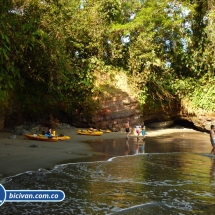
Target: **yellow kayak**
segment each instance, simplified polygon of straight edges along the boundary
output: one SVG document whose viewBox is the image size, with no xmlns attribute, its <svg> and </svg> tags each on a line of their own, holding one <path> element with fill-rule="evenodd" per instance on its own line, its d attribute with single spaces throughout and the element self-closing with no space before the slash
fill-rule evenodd
<svg viewBox="0 0 215 215">
<path fill-rule="evenodd" d="M 58 138 L 54 137 L 47 137 L 43 135 L 31 134 L 25 134 L 25 137 L 29 138 L 27 139 L 36 140 L 43 141 L 54 142 L 58 141 Z"/>
<path fill-rule="evenodd" d="M 111 130 L 107 130 L 104 132 L 108 133 L 111 133 Z"/>
<path fill-rule="evenodd" d="M 70 138 L 71 137 L 62 135 L 58 135 L 53 137 L 56 138 L 59 140 L 70 140 Z M 37 136 L 44 137 L 44 135 L 42 134 L 40 134 Z"/>
<path fill-rule="evenodd" d="M 59 139 L 57 140 L 70 140 L 70 137 L 68 136 L 62 136 L 58 135 L 60 136 L 54 136 Z"/>
<path fill-rule="evenodd" d="M 79 130 L 78 129 L 77 134 L 82 135 L 96 136 L 100 136 L 104 133 L 100 131 L 95 131 L 83 130 Z"/>
<path fill-rule="evenodd" d="M 111 130 L 107 129 L 108 130 L 98 129 L 100 130 L 90 128 L 86 131 L 90 131 L 99 132 L 97 131 L 105 133 L 111 133 Z"/>
</svg>

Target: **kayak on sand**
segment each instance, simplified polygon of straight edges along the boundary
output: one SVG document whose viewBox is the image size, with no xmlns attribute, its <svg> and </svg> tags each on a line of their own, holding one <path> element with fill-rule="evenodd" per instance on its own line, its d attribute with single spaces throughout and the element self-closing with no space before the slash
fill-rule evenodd
<svg viewBox="0 0 215 215">
<path fill-rule="evenodd" d="M 77 134 L 82 135 L 96 136 L 100 136 L 104 133 L 101 131 L 95 131 L 83 130 L 79 130 L 78 129 Z"/>
<path fill-rule="evenodd" d="M 27 139 L 36 140 L 43 141 L 54 142 L 58 141 L 58 138 L 56 137 L 50 137 L 52 136 L 48 137 L 44 136 L 45 135 L 30 134 L 25 134 L 25 137 L 29 138 Z"/>
</svg>

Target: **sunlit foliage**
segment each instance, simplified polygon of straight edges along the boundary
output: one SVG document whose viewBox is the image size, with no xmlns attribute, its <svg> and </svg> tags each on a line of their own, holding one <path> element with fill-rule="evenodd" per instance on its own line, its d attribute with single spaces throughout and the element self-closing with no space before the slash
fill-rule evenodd
<svg viewBox="0 0 215 215">
<path fill-rule="evenodd" d="M 80 0 L 10 0 L 1 2 L 0 49 L 1 58 L 0 89 L 0 103 L 9 102 L 17 104 L 21 112 L 34 112 L 38 114 L 48 108 L 53 108 L 61 104 L 72 112 L 83 114 L 90 119 L 90 117 L 97 106 L 93 98 L 101 92 L 98 85 L 99 74 L 106 73 L 112 74 L 122 71 L 126 74 L 143 108 L 145 103 L 155 104 L 160 106 L 187 99 L 194 109 L 201 109 L 209 111 L 215 110 L 215 102 L 210 96 L 214 94 L 215 38 L 214 3 L 210 0 L 183 1 L 151 0 Z"/>
</svg>

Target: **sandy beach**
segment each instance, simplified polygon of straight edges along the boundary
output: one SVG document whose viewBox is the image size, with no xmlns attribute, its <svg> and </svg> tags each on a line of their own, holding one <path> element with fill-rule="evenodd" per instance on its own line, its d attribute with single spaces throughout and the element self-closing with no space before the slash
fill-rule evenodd
<svg viewBox="0 0 215 215">
<path fill-rule="evenodd" d="M 13 139 L 13 133 L 2 131 L 0 131 L 0 177 L 6 177 L 11 176 L 28 171 L 36 171 L 41 168 L 46 169 L 52 169 L 56 165 L 61 163 L 66 160 L 70 160 L 84 158 L 90 154 L 93 156 L 96 156 L 97 152 L 93 152 L 91 146 L 84 141 L 95 140 L 125 138 L 126 134 L 125 132 L 119 132 L 105 133 L 101 136 L 95 136 L 77 135 L 77 128 L 70 128 L 68 129 L 59 129 L 55 130 L 59 133 L 62 133 L 70 137 L 71 139 L 67 141 L 48 142 L 44 141 L 28 140 L 25 136 L 17 135 Z M 181 132 L 185 131 L 182 129 L 162 129 L 158 130 L 147 131 L 147 136 L 154 136 L 161 135 L 166 133 Z M 186 132 L 193 131 L 192 129 L 187 129 Z M 135 134 L 131 134 L 131 136 L 136 136 Z"/>
<path fill-rule="evenodd" d="M 2 131 L 0 131 L 0 173 L 1 177 L 5 177 L 10 176 L 27 171 L 37 171 L 39 168 L 50 169 L 65 160 L 73 160 L 86 157 L 88 153 L 95 155 L 97 154 L 92 151 L 91 147 L 84 141 L 112 138 L 121 138 L 125 137 L 125 133 L 121 132 L 104 133 L 102 136 L 95 136 L 77 135 L 77 128 L 71 128 L 69 129 L 56 129 L 57 133 L 62 133 L 71 138 L 70 140 L 64 141 L 51 142 L 31 140 L 28 139 L 24 136 L 20 135 L 16 135 L 15 138 L 13 133 Z"/>
</svg>

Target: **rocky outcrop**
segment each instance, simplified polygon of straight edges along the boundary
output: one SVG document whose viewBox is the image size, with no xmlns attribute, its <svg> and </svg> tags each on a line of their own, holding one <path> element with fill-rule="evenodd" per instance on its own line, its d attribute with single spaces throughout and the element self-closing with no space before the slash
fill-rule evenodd
<svg viewBox="0 0 215 215">
<path fill-rule="evenodd" d="M 174 121 L 172 120 L 168 120 L 170 121 L 165 121 L 157 122 L 149 123 L 148 122 L 147 127 L 152 128 L 167 128 L 171 126 L 172 124 L 173 126 Z"/>
<path fill-rule="evenodd" d="M 128 93 L 123 92 L 119 94 L 108 98 L 103 100 L 100 104 L 100 108 L 96 113 L 93 120 L 95 127 L 106 129 L 106 128 L 110 129 L 114 131 L 120 131 L 124 130 L 124 122 L 129 121 L 132 127 L 144 121 L 147 127 L 156 128 L 165 128 L 169 127 L 173 124 L 175 120 L 184 120 L 193 123 L 196 129 L 202 131 L 206 131 L 210 130 L 210 126 L 215 123 L 215 113 L 205 113 L 203 109 L 196 112 L 189 112 L 188 109 L 184 108 L 179 101 L 174 101 L 167 105 L 157 108 L 152 109 L 146 104 L 144 107 L 143 112 L 141 109 L 137 100 L 134 96 L 128 94 Z"/>
<path fill-rule="evenodd" d="M 193 112 L 189 112 L 189 110 L 187 108 L 183 107 L 181 107 L 181 112 L 180 119 L 186 120 L 193 123 L 196 128 L 201 131 L 207 131 L 211 129 L 212 128 L 210 128 L 212 124 L 215 124 L 215 113 L 211 112 L 212 113 L 205 112 L 204 110 L 200 110 Z"/>
<path fill-rule="evenodd" d="M 120 93 L 122 94 L 115 95 L 104 100 L 100 102 L 100 106 L 95 115 L 93 119 L 93 123 L 94 122 L 96 127 L 104 129 L 108 128 L 114 131 L 121 131 L 124 127 L 124 122 L 129 121 L 131 125 L 142 121 L 142 112 L 139 105 L 138 101 L 131 95 L 129 95 L 125 92 Z"/>
<path fill-rule="evenodd" d="M 96 113 L 93 120 L 97 128 L 107 129 L 111 129 L 113 131 L 120 131 L 124 130 L 124 125 L 126 121 L 130 121 L 130 126 L 134 127 L 135 125 L 140 124 L 144 121 L 148 125 L 153 128 L 165 128 L 171 126 L 174 122 L 176 120 L 180 118 L 180 106 L 175 102 L 166 106 L 154 109 L 150 108 L 149 106 L 145 105 L 143 111 L 140 107 L 138 100 L 134 96 L 129 94 L 125 92 L 121 92 L 120 94 L 110 97 L 107 99 L 103 99 L 100 103 L 99 109 Z"/>
<path fill-rule="evenodd" d="M 151 105 L 150 96 L 147 98 L 146 103 L 142 109 L 140 106 L 137 97 L 137 92 L 133 92 L 132 89 L 137 89 L 128 84 L 127 76 L 123 73 L 118 72 L 112 81 L 110 74 L 104 73 L 103 76 L 98 78 L 99 82 L 97 87 L 100 89 L 100 92 L 94 95 L 94 96 L 96 111 L 90 114 L 83 111 L 76 111 L 70 115 L 63 112 L 68 121 L 67 122 L 76 127 L 93 127 L 101 129 L 110 129 L 113 131 L 124 131 L 124 125 L 126 121 L 130 121 L 130 126 L 134 128 L 138 124 L 142 123 L 144 121 L 147 126 L 153 128 L 163 128 L 171 126 L 175 120 L 186 120 L 193 123 L 197 129 L 203 131 L 210 130 L 211 124 L 215 124 L 215 113 L 205 113 L 204 110 L 192 111 L 185 105 L 181 105 L 181 101 L 173 100 L 169 103 L 165 103 L 158 105 L 155 107 Z M 58 119 L 60 119 L 60 115 L 55 114 L 56 119 L 51 116 L 47 123 L 41 123 L 41 125 L 49 124 L 49 126 L 54 127 L 58 124 Z M 4 128 L 4 120 L 5 120 L 3 110 L 0 105 L 0 129 Z M 25 132 L 30 128 L 22 128 L 16 127 L 15 132 L 17 135 Z M 14 116 L 9 124 L 14 125 L 19 122 L 17 115 Z M 86 116 L 90 116 L 87 120 Z M 61 109 L 59 111 L 66 111 Z"/>
</svg>

